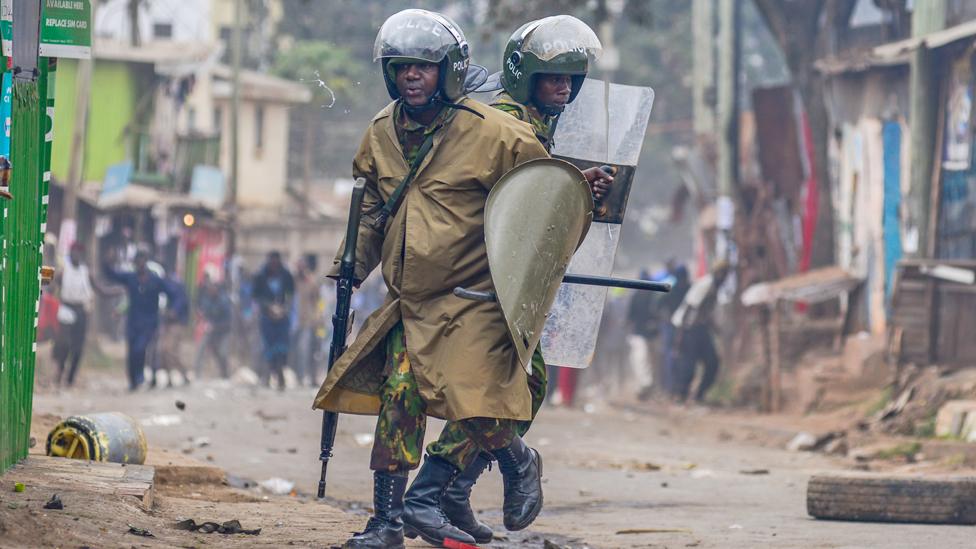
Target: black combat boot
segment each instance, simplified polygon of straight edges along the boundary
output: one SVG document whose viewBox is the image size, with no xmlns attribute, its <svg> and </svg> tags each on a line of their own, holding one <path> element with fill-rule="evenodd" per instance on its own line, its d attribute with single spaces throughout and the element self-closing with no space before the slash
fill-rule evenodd
<svg viewBox="0 0 976 549">
<path fill-rule="evenodd" d="M 443 547 L 446 539 L 450 539 L 468 544 L 475 544 L 474 538 L 451 524 L 441 507 L 441 499 L 446 489 L 461 471 L 441 458 L 428 456 L 406 494 L 403 521 L 406 535 L 411 538 L 419 536 L 426 542 L 437 547 Z"/>
<path fill-rule="evenodd" d="M 403 511 L 404 493 L 408 478 L 406 474 L 402 474 L 383 472 L 374 472 L 374 515 L 369 519 L 364 531 L 355 535 L 344 543 L 343 549 L 404 549 L 404 532 L 401 518 Z"/>
<path fill-rule="evenodd" d="M 486 544 L 492 542 L 493 534 L 491 528 L 477 520 L 470 506 L 470 497 L 473 486 L 486 468 L 490 467 L 490 455 L 479 453 L 471 464 L 461 472 L 447 488 L 441 499 L 441 506 L 451 524 L 472 536 L 478 544 Z"/>
<path fill-rule="evenodd" d="M 505 527 L 511 531 L 521 530 L 529 526 L 536 518 L 543 506 L 543 497 L 541 481 L 542 473 L 542 459 L 537 451 L 528 447 L 520 437 L 515 437 L 511 445 L 491 452 L 498 462 L 504 481 L 504 497 L 503 510 Z"/>
</svg>

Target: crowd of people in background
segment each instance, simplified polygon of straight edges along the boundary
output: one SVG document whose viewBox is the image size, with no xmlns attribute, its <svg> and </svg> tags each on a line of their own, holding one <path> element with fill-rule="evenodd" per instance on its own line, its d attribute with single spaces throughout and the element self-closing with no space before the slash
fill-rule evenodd
<svg viewBox="0 0 976 549">
<path fill-rule="evenodd" d="M 168 386 L 210 376 L 228 380 L 242 367 L 251 371 L 260 385 L 286 389 L 286 370 L 291 370 L 294 385 L 317 387 L 324 376 L 330 340 L 334 285 L 319 272 L 316 255 L 303 256 L 289 269 L 279 252 L 273 251 L 252 275 L 240 267 L 231 283 L 218 268 L 205 270 L 199 285 L 191 285 L 153 259 L 147 246 L 132 246 L 110 249 L 96 270 L 86 265 L 84 245 L 73 244 L 58 271 L 53 288 L 44 294 L 40 332 L 53 340 L 54 383 L 69 387 L 75 384 L 90 329 L 96 295 L 114 302 L 112 321 L 119 323 L 126 347 L 126 372 L 129 390 L 156 387 L 164 370 Z M 556 404 L 575 405 L 581 377 L 583 385 L 624 388 L 642 401 L 657 396 L 676 402 L 703 402 L 719 373 L 720 359 L 715 342 L 714 313 L 719 290 L 728 275 L 728 265 L 720 261 L 711 272 L 692 283 L 687 267 L 671 260 L 659 271 L 640 270 L 641 279 L 671 282 L 671 293 L 610 291 L 593 364 L 586 372 L 558 367 L 550 371 L 549 401 Z M 384 291 L 382 281 L 369 279 L 354 293 L 353 309 L 370 311 L 381 305 Z M 354 319 L 356 330 L 362 319 Z"/>
<path fill-rule="evenodd" d="M 152 389 L 163 383 L 173 386 L 208 377 L 232 378 L 239 369 L 265 386 L 283 390 L 290 384 L 317 387 L 325 374 L 335 285 L 318 272 L 317 258 L 310 254 L 299 259 L 291 270 L 277 251 L 269 253 L 260 268 L 251 273 L 239 266 L 231 277 L 225 277 L 222 269 L 206 268 L 196 284 L 179 276 L 174 268 L 168 271 L 154 258 L 148 246 L 117 246 L 109 249 L 93 268 L 85 262 L 85 246 L 76 242 L 58 265 L 55 281 L 43 294 L 38 335 L 40 341 L 51 340 L 54 385 L 69 388 L 76 383 L 87 343 L 96 333 L 91 321 L 97 313 L 96 296 L 102 298 L 102 331 L 111 341 L 117 334 L 125 346 L 126 379 L 129 390 Z M 362 307 L 376 306 L 382 301 L 381 282 L 370 280 L 357 292 L 356 301 Z M 295 373 L 286 382 L 286 370 Z"/>
</svg>

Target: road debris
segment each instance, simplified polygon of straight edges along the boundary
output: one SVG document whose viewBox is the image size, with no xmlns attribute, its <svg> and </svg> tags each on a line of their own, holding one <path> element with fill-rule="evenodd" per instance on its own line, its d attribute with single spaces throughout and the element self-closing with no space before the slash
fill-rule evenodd
<svg viewBox="0 0 976 549">
<path fill-rule="evenodd" d="M 261 528 L 253 529 L 244 529 L 239 521 L 235 519 L 219 524 L 215 522 L 208 521 L 199 523 L 192 519 L 186 519 L 175 524 L 175 529 L 208 534 L 215 532 L 221 534 L 234 534 L 257 535 L 261 534 Z"/>
<path fill-rule="evenodd" d="M 830 476 L 823 475 L 811 477 L 807 490 L 807 510 L 810 515 L 820 519 L 850 520 L 876 522 L 903 522 L 941 524 L 976 524 L 976 506 L 971 505 L 976 498 L 976 480 L 970 477 L 941 477 L 929 478 L 917 476 L 899 477 L 871 475 L 852 475 Z"/>
<path fill-rule="evenodd" d="M 915 395 L 916 390 L 914 386 L 911 386 L 901 392 L 897 398 L 891 401 L 879 411 L 871 421 L 878 423 L 886 421 L 900 414 Z"/>
<path fill-rule="evenodd" d="M 255 488 L 258 484 L 253 480 L 243 477 L 230 474 L 226 474 L 226 484 L 232 488 L 247 489 Z"/>
<path fill-rule="evenodd" d="M 264 421 L 283 421 L 287 419 L 287 414 L 269 414 L 264 411 L 259 409 L 254 413 L 258 418 Z"/>
<path fill-rule="evenodd" d="M 262 489 L 274 495 L 285 495 L 290 493 L 294 489 L 295 483 L 279 477 L 274 477 L 260 482 L 259 485 Z"/>
<path fill-rule="evenodd" d="M 63 510 L 64 506 L 62 501 L 59 495 L 54 493 L 48 502 L 44 505 L 44 509 L 55 510 Z"/>
<path fill-rule="evenodd" d="M 824 446 L 823 452 L 829 455 L 835 455 L 846 456 L 849 450 L 849 446 L 845 437 L 841 437 L 833 440 Z"/>
<path fill-rule="evenodd" d="M 129 528 L 128 533 L 139 536 L 144 537 L 155 537 L 155 535 L 151 533 L 148 529 L 139 528 L 130 524 L 126 524 Z"/>
<path fill-rule="evenodd" d="M 739 470 L 740 474 L 747 475 L 767 475 L 771 472 L 767 469 L 753 469 L 751 470 Z"/>
<path fill-rule="evenodd" d="M 935 435 L 939 437 L 964 440 L 968 442 L 976 442 L 976 400 L 950 400 L 940 407 L 937 413 L 935 424 Z"/>
<path fill-rule="evenodd" d="M 626 535 L 649 534 L 674 533 L 682 533 L 693 534 L 692 530 L 684 528 L 634 528 L 632 529 L 626 529 L 615 532 L 616 535 Z"/>
<path fill-rule="evenodd" d="M 787 450 L 794 452 L 805 451 L 812 451 L 817 442 L 817 437 L 811 433 L 805 432 L 800 432 L 787 444 Z"/>
<path fill-rule="evenodd" d="M 141 420 L 140 423 L 144 426 L 159 426 L 164 427 L 180 425 L 183 421 L 181 416 L 173 414 L 157 414 Z"/>
<path fill-rule="evenodd" d="M 358 433 L 354 435 L 354 440 L 357 445 L 361 447 L 368 447 L 372 445 L 375 436 L 371 433 Z"/>
<path fill-rule="evenodd" d="M 19 493 L 23 493 L 25 490 L 25 485 L 20 482 L 16 482 L 14 486 L 14 492 Z"/>
<path fill-rule="evenodd" d="M 176 408 L 181 411 L 185 411 L 186 406 L 185 402 L 184 402 L 180 400 L 176 400 L 175 403 Z"/>
</svg>

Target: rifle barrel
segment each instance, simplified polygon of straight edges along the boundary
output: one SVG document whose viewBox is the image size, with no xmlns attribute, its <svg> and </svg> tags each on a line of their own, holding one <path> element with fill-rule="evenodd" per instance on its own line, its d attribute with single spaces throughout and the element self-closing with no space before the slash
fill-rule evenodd
<svg viewBox="0 0 976 549">
<path fill-rule="evenodd" d="M 355 283 L 355 265 L 362 206 L 365 190 L 365 178 L 357 178 L 353 188 L 344 249 L 340 262 L 340 273 L 337 285 L 335 312 L 332 319 L 333 325 L 333 334 L 330 348 L 328 370 L 330 371 L 334 364 L 346 349 L 346 337 L 348 330 L 352 294 Z M 338 413 L 324 410 L 323 415 L 320 449 L 321 470 L 317 493 L 318 498 L 324 498 L 326 488 L 327 466 L 332 455 L 337 427 Z"/>
</svg>

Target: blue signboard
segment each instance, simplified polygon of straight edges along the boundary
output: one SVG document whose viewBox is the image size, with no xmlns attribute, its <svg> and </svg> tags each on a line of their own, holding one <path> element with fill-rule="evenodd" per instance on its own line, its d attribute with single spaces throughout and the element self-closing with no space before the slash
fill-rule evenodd
<svg viewBox="0 0 976 549">
<path fill-rule="evenodd" d="M 12 73 L 8 71 L 4 73 L 0 85 L 2 88 L 2 93 L 0 93 L 0 119 L 3 123 L 3 131 L 0 137 L 0 155 L 9 159 L 10 151 L 11 128 L 12 122 Z"/>
<path fill-rule="evenodd" d="M 226 194 L 226 186 L 223 172 L 219 168 L 203 165 L 196 165 L 193 170 L 191 181 L 190 196 L 199 199 L 212 208 L 218 208 L 224 203 Z"/>
<path fill-rule="evenodd" d="M 107 169 L 100 195 L 99 200 L 103 200 L 115 196 L 120 195 L 130 183 L 130 180 L 133 169 L 132 162 L 127 161 L 111 166 Z"/>
</svg>

